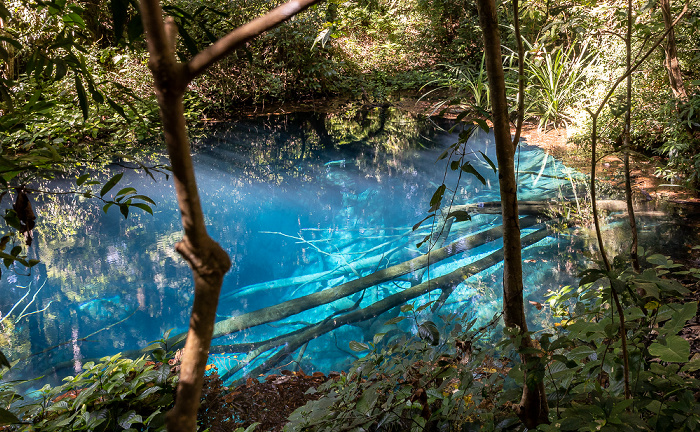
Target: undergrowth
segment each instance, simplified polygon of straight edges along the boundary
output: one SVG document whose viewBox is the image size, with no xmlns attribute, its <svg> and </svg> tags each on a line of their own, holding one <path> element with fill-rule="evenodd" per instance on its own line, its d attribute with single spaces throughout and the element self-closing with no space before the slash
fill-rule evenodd
<svg viewBox="0 0 700 432">
<path fill-rule="evenodd" d="M 395 330 L 375 335 L 373 343 L 350 342 L 351 350 L 365 353 L 347 373 L 322 374 L 286 371 L 262 379 L 250 378 L 236 387 L 225 387 L 213 365 L 205 381 L 199 414 L 200 431 L 430 431 L 523 430 L 514 412 L 520 396 L 523 376 L 545 382 L 550 406 L 550 424 L 538 426 L 541 431 L 645 430 L 668 431 L 692 431 L 700 429 L 700 354 L 691 355 L 690 344 L 678 334 L 697 313 L 698 301 L 683 301 L 689 290 L 676 279 L 698 279 L 700 269 L 684 269 L 663 255 L 647 255 L 642 273 L 634 273 L 620 256 L 609 273 L 593 268 L 582 272 L 579 287 L 568 286 L 550 294 L 545 305 L 559 319 L 549 327 L 529 334 L 536 342 L 536 361 L 525 365 L 517 361 L 519 342 L 501 330 L 498 316 L 478 329 L 466 314 L 440 317 L 440 325 L 423 318 L 428 305 L 403 305 L 402 314 L 386 323 L 391 326 L 406 318 L 414 321 L 417 336 Z M 47 385 L 31 394 L 21 394 L 19 382 L 3 382 L 0 392 L 0 422 L 4 430 L 32 431 L 117 430 L 139 431 L 164 430 L 165 413 L 172 407 L 178 372 L 177 353 L 168 352 L 163 339 L 157 342 L 151 355 L 133 360 L 116 355 L 85 364 L 79 375 L 66 377 L 60 386 Z M 630 396 L 626 397 L 619 320 L 610 300 L 614 289 L 623 304 L 628 350 Z M 0 361 L 5 369 L 10 365 L 2 355 Z"/>
</svg>

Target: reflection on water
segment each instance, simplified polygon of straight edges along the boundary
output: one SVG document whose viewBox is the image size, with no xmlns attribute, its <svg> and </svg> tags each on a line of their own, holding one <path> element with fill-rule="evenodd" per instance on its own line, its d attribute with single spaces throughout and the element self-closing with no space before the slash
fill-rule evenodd
<svg viewBox="0 0 700 432">
<path fill-rule="evenodd" d="M 211 236 L 229 252 L 234 266 L 224 280 L 219 316 L 221 320 L 342 284 L 421 255 L 415 245 L 430 231 L 430 224 L 413 233 L 411 227 L 426 215 L 431 195 L 442 182 L 453 188 L 457 178 L 437 157 L 457 136 L 440 131 L 435 125 L 387 109 L 339 115 L 303 114 L 272 117 L 215 126 L 207 139 L 194 143 L 194 157 L 202 202 Z M 0 301 L 2 350 L 13 359 L 36 353 L 20 371 L 26 376 L 35 376 L 53 366 L 61 367 L 58 374 L 68 374 L 87 359 L 145 346 L 172 328 L 174 334 L 186 330 L 192 298 L 191 272 L 173 249 L 182 232 L 172 184 L 164 179 L 154 182 L 147 176 L 126 171 L 122 184 L 131 185 L 157 202 L 153 216 L 135 211 L 125 221 L 115 208 L 104 214 L 97 203 L 68 196 L 51 197 L 37 204 L 38 224 L 31 255 L 42 260 L 29 276 L 3 271 Z M 298 329 L 349 308 L 363 308 L 422 282 L 442 275 L 483 258 L 501 246 L 496 239 L 433 266 L 425 273 L 408 275 L 279 322 L 222 337 L 215 344 L 235 344 L 262 340 Z M 526 293 L 528 300 L 543 302 L 545 290 L 572 283 L 587 240 L 571 235 L 548 236 L 525 251 Z M 303 355 L 293 355 L 307 369 L 330 370 L 344 367 L 354 358 L 347 348 L 350 340 L 368 339 L 385 328 L 384 321 L 400 313 L 396 307 L 380 317 L 342 327 L 305 345 Z M 534 148 L 523 146 L 519 154 L 521 199 L 546 199 L 569 195 L 572 179 L 559 162 Z M 466 311 L 475 317 L 487 319 L 499 309 L 501 268 L 497 264 L 458 284 L 438 313 Z M 480 152 L 495 160 L 492 136 L 481 134 L 470 142 L 472 164 L 485 176 L 485 185 L 472 176 L 462 176 L 459 187 L 451 192 L 456 204 L 498 201 L 497 177 Z M 500 224 L 500 216 L 485 214 L 453 225 L 447 243 Z M 243 354 L 212 356 L 222 369 L 232 366 Z M 416 300 L 420 303 L 438 297 L 438 291 Z M 548 319 L 544 311 L 532 321 Z"/>
</svg>

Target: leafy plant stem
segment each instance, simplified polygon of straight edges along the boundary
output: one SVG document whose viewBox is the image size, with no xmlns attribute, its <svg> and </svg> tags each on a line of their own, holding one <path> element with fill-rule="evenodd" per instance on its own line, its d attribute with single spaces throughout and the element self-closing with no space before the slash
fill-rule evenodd
<svg viewBox="0 0 700 432">
<path fill-rule="evenodd" d="M 629 372 L 629 356 L 627 342 L 624 313 L 618 295 L 611 283 L 611 291 L 615 306 L 618 312 L 620 325 L 620 333 L 622 349 L 623 359 L 624 385 L 625 399 L 631 399 Z"/>
</svg>

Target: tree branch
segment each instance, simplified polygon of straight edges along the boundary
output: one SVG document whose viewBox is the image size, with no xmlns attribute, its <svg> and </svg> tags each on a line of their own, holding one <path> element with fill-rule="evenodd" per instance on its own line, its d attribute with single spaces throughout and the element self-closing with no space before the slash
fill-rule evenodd
<svg viewBox="0 0 700 432">
<path fill-rule="evenodd" d="M 186 66 L 188 82 L 202 73 L 213 64 L 244 44 L 259 35 L 273 28 L 320 1 L 321 0 L 292 0 L 249 22 L 237 28 L 198 54 L 188 62 Z"/>
</svg>

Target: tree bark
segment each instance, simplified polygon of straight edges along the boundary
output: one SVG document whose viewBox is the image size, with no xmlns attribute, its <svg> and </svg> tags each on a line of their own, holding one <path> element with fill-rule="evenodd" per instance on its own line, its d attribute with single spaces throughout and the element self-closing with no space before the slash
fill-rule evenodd
<svg viewBox="0 0 700 432">
<path fill-rule="evenodd" d="M 528 330 L 525 316 L 523 296 L 522 264 L 520 232 L 518 217 L 517 188 L 514 157 L 515 147 L 511 141 L 504 75 L 502 64 L 501 44 L 497 16 L 497 9 L 494 0 L 476 0 L 480 25 L 483 33 L 487 72 L 491 96 L 493 129 L 495 137 L 502 208 L 504 250 L 503 302 L 504 320 L 507 327 L 516 329 L 521 336 L 519 349 L 524 351 L 520 356 L 524 364 L 539 364 L 539 359 L 526 351 L 534 345 L 527 334 Z M 533 428 L 540 424 L 548 422 L 548 408 L 543 380 L 529 383 L 526 377 L 520 405 L 515 410 L 527 428 Z"/>
<path fill-rule="evenodd" d="M 230 268 L 231 262 L 226 252 L 207 233 L 190 153 L 190 146 L 184 116 L 183 95 L 190 81 L 220 59 L 247 41 L 272 28 L 313 4 L 319 0 L 294 0 L 281 6 L 233 31 L 196 56 L 187 64 L 179 63 L 175 58 L 176 29 L 173 18 L 163 21 L 163 12 L 158 0 L 141 0 L 140 7 L 150 55 L 149 64 L 153 76 L 167 148 L 171 164 L 175 188 L 183 226 L 183 238 L 175 247 L 192 269 L 195 293 L 188 334 L 181 362 L 181 369 L 174 408 L 167 415 L 167 427 L 169 431 L 196 431 L 196 420 L 207 359 L 213 331 L 219 296 L 224 275 Z"/>
<path fill-rule="evenodd" d="M 674 96 L 676 99 L 684 101 L 688 98 L 684 84 L 677 56 L 677 48 L 675 36 L 674 25 L 672 20 L 670 0 L 660 0 L 660 7 L 662 12 L 666 34 L 666 43 L 664 47 L 665 55 L 664 66 L 668 73 L 670 86 Z"/>
</svg>

